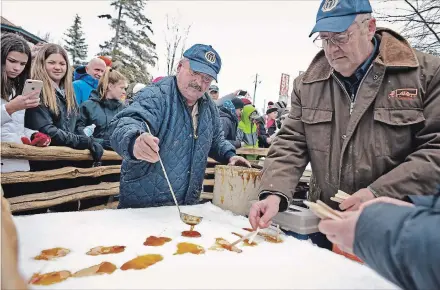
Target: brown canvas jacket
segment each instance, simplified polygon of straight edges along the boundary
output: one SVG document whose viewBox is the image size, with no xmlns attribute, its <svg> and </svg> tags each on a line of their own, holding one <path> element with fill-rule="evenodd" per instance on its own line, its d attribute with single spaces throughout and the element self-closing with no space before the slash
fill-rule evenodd
<svg viewBox="0 0 440 290">
<path fill-rule="evenodd" d="M 291 110 L 270 149 L 264 166 L 260 192 L 270 191 L 279 193 L 289 199 L 293 197 L 294 190 L 306 166 L 310 160 L 318 191 L 318 198 L 333 207 L 338 205 L 329 199 L 340 189 L 348 193 L 353 193 L 360 189 L 369 187 L 376 196 L 386 196 L 402 198 L 408 195 L 427 195 L 436 193 L 440 183 L 440 58 L 413 50 L 404 38 L 392 30 L 379 28 L 375 34 L 380 38 L 379 54 L 370 67 L 359 87 L 354 104 L 353 105 L 341 81 L 337 79 L 323 52 L 318 53 L 305 73 L 295 79 L 292 95 Z M 260 199 L 265 197 L 260 193 Z"/>
</svg>

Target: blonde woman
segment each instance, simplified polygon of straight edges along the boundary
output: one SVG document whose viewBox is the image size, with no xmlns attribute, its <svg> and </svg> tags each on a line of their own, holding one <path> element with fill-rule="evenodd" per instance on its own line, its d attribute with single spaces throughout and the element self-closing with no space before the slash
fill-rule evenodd
<svg viewBox="0 0 440 290">
<path fill-rule="evenodd" d="M 90 149 L 95 162 L 99 162 L 103 153 L 102 141 L 89 137 L 83 135 L 75 134 L 75 127 L 78 114 L 78 110 L 75 98 L 72 82 L 72 74 L 71 69 L 66 51 L 61 46 L 54 44 L 46 44 L 40 49 L 35 58 L 32 70 L 32 78 L 43 81 L 43 88 L 41 96 L 41 103 L 38 107 L 27 110 L 25 116 L 25 126 L 29 128 L 47 134 L 52 138 L 51 145 L 58 146 L 65 146 L 77 149 Z"/>
<path fill-rule="evenodd" d="M 109 140 L 113 131 L 110 126 L 111 121 L 115 115 L 125 108 L 125 106 L 121 99 L 124 95 L 128 84 L 126 78 L 119 72 L 111 68 L 107 68 L 104 74 L 100 79 L 97 89 L 92 91 L 89 99 L 81 104 L 80 109 L 80 116 L 76 125 L 76 134 L 84 134 L 84 128 L 93 124 L 96 126 L 93 133 L 93 137 L 104 139 L 104 147 L 107 149 L 111 149 Z"/>
</svg>

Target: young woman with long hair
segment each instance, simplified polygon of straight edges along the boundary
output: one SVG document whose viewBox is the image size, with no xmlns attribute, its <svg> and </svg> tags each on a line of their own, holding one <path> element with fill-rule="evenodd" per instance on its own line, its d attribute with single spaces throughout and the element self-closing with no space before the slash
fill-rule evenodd
<svg viewBox="0 0 440 290">
<path fill-rule="evenodd" d="M 22 95 L 22 93 L 26 80 L 30 78 L 31 64 L 31 51 L 26 41 L 21 37 L 15 34 L 4 34 L 1 38 L 1 138 L 2 142 L 9 142 L 39 146 L 48 146 L 50 142 L 49 137 L 36 131 L 28 129 L 24 125 L 25 110 L 38 106 L 40 101 L 38 91 L 36 91 Z M 1 168 L 1 172 L 29 171 L 30 169 L 28 160 L 9 159 L 2 159 Z"/>
<path fill-rule="evenodd" d="M 72 73 L 67 54 L 64 48 L 56 44 L 46 44 L 40 49 L 33 62 L 32 77 L 34 79 L 43 81 L 43 87 L 41 97 L 41 103 L 38 107 L 27 110 L 25 118 L 25 125 L 30 128 L 44 133 L 50 136 L 52 140 L 51 145 L 58 146 L 65 146 L 77 149 L 90 149 L 95 162 L 100 160 L 103 153 L 102 140 L 95 139 L 84 135 L 75 134 L 75 127 L 78 116 L 78 111 L 72 83 Z"/>
<path fill-rule="evenodd" d="M 104 139 L 104 147 L 107 149 L 111 149 L 110 143 L 109 139 L 113 131 L 110 125 L 111 121 L 116 114 L 125 108 L 125 104 L 121 100 L 125 92 L 127 85 L 127 79 L 119 72 L 111 68 L 107 67 L 105 73 L 100 79 L 97 90 L 93 90 L 89 99 L 81 104 L 80 109 L 80 117 L 77 122 L 76 127 L 76 134 L 84 134 L 84 128 L 93 124 L 96 126 L 93 133 L 93 137 Z"/>
</svg>

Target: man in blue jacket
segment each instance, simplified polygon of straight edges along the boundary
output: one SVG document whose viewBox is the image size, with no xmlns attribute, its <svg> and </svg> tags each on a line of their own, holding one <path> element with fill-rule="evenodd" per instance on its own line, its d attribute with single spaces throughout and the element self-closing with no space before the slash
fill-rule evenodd
<svg viewBox="0 0 440 290">
<path fill-rule="evenodd" d="M 81 66 L 76 69 L 74 73 L 74 80 L 73 84 L 74 90 L 78 105 L 89 99 L 90 94 L 92 90 L 96 90 L 100 79 L 104 73 L 106 68 L 106 65 L 103 59 L 98 58 L 94 58 L 85 66 Z"/>
<path fill-rule="evenodd" d="M 189 205 L 198 203 L 200 197 L 208 156 L 222 163 L 250 165 L 244 158 L 236 156 L 234 147 L 225 139 L 216 105 L 206 93 L 212 81 L 216 79 L 221 67 L 220 55 L 210 45 L 196 44 L 183 54 L 184 58 L 178 64 L 176 76 L 166 77 L 154 84 L 141 90 L 131 105 L 115 116 L 113 120 L 115 128 L 111 138 L 111 145 L 123 158 L 121 173 L 119 208 L 149 207 L 170 205 L 174 202 L 160 165 L 157 161 L 159 152 L 179 204 Z M 151 130 L 152 135 L 148 134 L 146 122 Z"/>
<path fill-rule="evenodd" d="M 383 276 L 403 289 L 440 289 L 440 195 L 434 196 L 410 196 L 413 204 L 387 197 L 380 197 L 362 204 L 358 211 L 344 213 L 344 219 L 335 221 L 331 220 L 322 220 L 319 226 L 320 231 L 327 235 L 328 239 L 339 246 L 343 250 L 353 253 L 360 258 L 369 266 Z"/>
</svg>

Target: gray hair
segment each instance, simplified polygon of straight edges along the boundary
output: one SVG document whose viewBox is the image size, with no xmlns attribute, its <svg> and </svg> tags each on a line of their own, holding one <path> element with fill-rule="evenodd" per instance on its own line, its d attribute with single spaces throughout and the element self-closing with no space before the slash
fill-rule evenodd
<svg viewBox="0 0 440 290">
<path fill-rule="evenodd" d="M 359 29 L 362 35 L 368 33 L 368 20 L 373 19 L 373 17 L 371 13 L 366 13 L 362 14 L 358 14 L 356 17 L 354 22 L 355 22 Z"/>
</svg>

